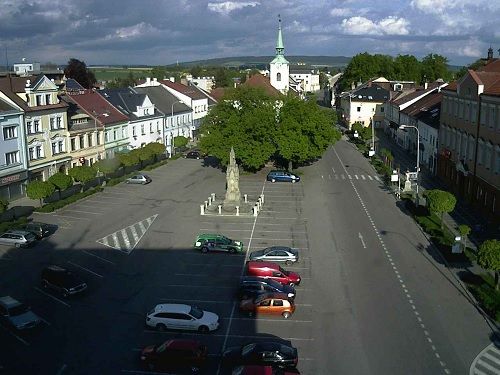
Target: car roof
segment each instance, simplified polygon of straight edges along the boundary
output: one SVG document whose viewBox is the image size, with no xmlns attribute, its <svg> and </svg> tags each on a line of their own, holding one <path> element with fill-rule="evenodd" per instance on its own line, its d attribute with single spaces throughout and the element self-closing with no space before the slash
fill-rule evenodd
<svg viewBox="0 0 500 375">
<path fill-rule="evenodd" d="M 276 292 L 266 292 L 268 293 L 263 293 L 259 295 L 256 299 L 269 299 L 267 298 L 277 299 L 288 300 L 288 297 L 286 293 Z"/>
<path fill-rule="evenodd" d="M 29 222 L 25 225 L 38 225 L 45 226 L 49 225 L 49 224 L 41 222 L 33 221 L 31 222 Z"/>
<path fill-rule="evenodd" d="M 21 235 L 32 235 L 32 233 L 28 231 L 22 230 L 10 230 L 5 233 L 7 233 Z"/>
<path fill-rule="evenodd" d="M 56 265 L 50 265 L 45 268 L 47 270 L 48 270 L 60 272 L 67 272 L 67 269 L 64 268 L 60 266 Z"/>
<path fill-rule="evenodd" d="M 157 304 L 155 308 L 155 312 L 164 312 L 183 313 L 187 313 L 191 310 L 191 306 L 190 305 L 182 304 Z"/>
<path fill-rule="evenodd" d="M 195 340 L 185 339 L 173 339 L 165 341 L 165 346 L 170 349 L 185 350 L 192 350 L 197 349 L 202 345 L 199 341 Z"/>
<path fill-rule="evenodd" d="M 267 251 L 277 250 L 281 250 L 290 251 L 291 249 L 290 247 L 284 246 L 272 246 L 263 249 L 264 253 L 269 252 Z"/>
<path fill-rule="evenodd" d="M 206 233 L 202 233 L 197 236 L 197 239 L 208 238 L 227 237 L 221 234 L 207 233 Z"/>
<path fill-rule="evenodd" d="M 247 261 L 247 267 L 250 268 L 262 269 L 265 268 L 276 270 L 280 268 L 281 267 L 277 264 L 273 262 L 263 261 Z"/>
<path fill-rule="evenodd" d="M 275 173 L 280 172 L 281 173 L 286 172 L 288 171 L 282 170 L 273 170 L 268 173 Z"/>
<path fill-rule="evenodd" d="M 3 296 L 5 297 L 0 297 L 0 304 L 8 308 L 11 307 L 21 304 L 20 302 L 10 296 Z"/>
</svg>

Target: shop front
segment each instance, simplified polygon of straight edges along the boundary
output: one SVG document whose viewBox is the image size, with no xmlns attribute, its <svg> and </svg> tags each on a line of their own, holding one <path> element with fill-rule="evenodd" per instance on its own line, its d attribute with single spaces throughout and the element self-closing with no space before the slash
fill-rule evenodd
<svg viewBox="0 0 500 375">
<path fill-rule="evenodd" d="M 25 196 L 25 188 L 28 175 L 27 171 L 22 171 L 20 172 L 0 177 L 0 197 L 9 201 L 21 198 Z"/>
</svg>

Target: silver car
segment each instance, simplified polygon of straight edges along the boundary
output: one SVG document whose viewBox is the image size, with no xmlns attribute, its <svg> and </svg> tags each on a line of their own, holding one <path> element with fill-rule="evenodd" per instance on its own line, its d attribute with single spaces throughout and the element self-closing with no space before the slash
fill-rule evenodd
<svg viewBox="0 0 500 375">
<path fill-rule="evenodd" d="M 283 262 L 287 265 L 297 262 L 299 258 L 298 250 L 289 247 L 279 246 L 275 246 L 251 252 L 248 258 L 253 261 L 262 261 L 279 262 Z"/>
<path fill-rule="evenodd" d="M 36 241 L 36 236 L 32 233 L 27 231 L 21 230 L 10 230 L 0 235 L 0 244 L 5 245 L 9 245 L 17 247 L 28 247 Z"/>
<path fill-rule="evenodd" d="M 128 184 L 147 184 L 153 181 L 152 180 L 152 179 L 148 176 L 144 174 L 137 174 L 127 179 L 126 182 Z"/>
<path fill-rule="evenodd" d="M 33 328 L 39 324 L 41 320 L 38 316 L 31 311 L 29 307 L 13 298 L 9 296 L 0 297 L 0 317 L 19 330 Z"/>
</svg>

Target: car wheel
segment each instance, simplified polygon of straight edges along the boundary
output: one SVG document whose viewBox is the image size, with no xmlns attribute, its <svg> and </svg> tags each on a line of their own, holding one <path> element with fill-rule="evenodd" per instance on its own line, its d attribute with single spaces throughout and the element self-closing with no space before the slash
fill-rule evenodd
<svg viewBox="0 0 500 375">
<path fill-rule="evenodd" d="M 196 374 L 198 373 L 200 369 L 198 367 L 194 366 L 191 367 L 191 372 Z"/>
<path fill-rule="evenodd" d="M 47 281 L 43 280 L 42 284 L 45 289 L 48 289 L 49 287 L 49 285 Z"/>
<path fill-rule="evenodd" d="M 235 254 L 236 253 L 236 249 L 232 248 L 229 250 L 230 255 L 231 254 Z"/>
<path fill-rule="evenodd" d="M 67 298 L 69 294 L 68 293 L 67 291 L 63 291 L 62 294 L 63 297 L 66 298 Z"/>
<path fill-rule="evenodd" d="M 273 177 L 271 180 L 272 183 L 275 183 L 276 181 Z"/>
<path fill-rule="evenodd" d="M 293 283 L 289 283 L 290 286 L 293 287 L 296 285 Z"/>
<path fill-rule="evenodd" d="M 294 179 L 291 180 L 292 183 L 296 183 L 296 180 Z"/>
<path fill-rule="evenodd" d="M 199 332 L 202 333 L 208 333 L 209 331 L 209 330 L 207 326 L 200 326 L 198 329 Z"/>
<path fill-rule="evenodd" d="M 18 248 L 22 247 L 21 246 L 19 243 L 15 243 L 15 247 Z"/>
<path fill-rule="evenodd" d="M 284 319 L 288 319 L 291 315 L 290 312 L 286 311 L 282 313 L 282 315 Z"/>
<path fill-rule="evenodd" d="M 160 323 L 156 325 L 156 329 L 161 332 L 167 331 L 166 330 L 166 326 L 164 324 Z"/>
<path fill-rule="evenodd" d="M 126 179 L 126 184 L 127 184 L 131 183 L 127 180 Z"/>
<path fill-rule="evenodd" d="M 207 253 L 208 251 L 208 247 L 202 247 L 201 250 L 202 253 Z"/>
<path fill-rule="evenodd" d="M 287 266 L 290 266 L 293 262 L 289 260 L 286 260 L 285 263 Z"/>
</svg>

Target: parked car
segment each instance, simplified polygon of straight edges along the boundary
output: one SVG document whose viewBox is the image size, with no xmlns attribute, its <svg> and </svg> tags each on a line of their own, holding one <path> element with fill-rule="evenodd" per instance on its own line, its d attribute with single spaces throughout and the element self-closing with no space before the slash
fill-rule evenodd
<svg viewBox="0 0 500 375">
<path fill-rule="evenodd" d="M 41 239 L 44 237 L 48 236 L 50 233 L 50 225 L 45 223 L 39 222 L 30 222 L 25 225 L 22 229 L 29 232 L 33 233 L 37 239 Z"/>
<path fill-rule="evenodd" d="M 33 328 L 40 324 L 41 320 L 36 314 L 31 311 L 30 307 L 24 304 L 9 296 L 0 297 L 0 317 L 9 324 L 15 328 L 19 330 L 23 330 Z"/>
<path fill-rule="evenodd" d="M 280 170 L 274 170 L 270 172 L 269 172 L 267 176 L 267 181 L 276 182 L 288 182 L 295 183 L 300 181 L 300 177 L 292 173 L 286 171 Z"/>
<path fill-rule="evenodd" d="M 279 282 L 283 284 L 287 284 L 292 286 L 299 285 L 301 280 L 299 275 L 294 272 L 285 270 L 277 264 L 272 262 L 260 261 L 247 261 L 245 268 L 245 275 L 250 276 L 254 276 L 258 277 L 269 278 Z"/>
<path fill-rule="evenodd" d="M 263 293 L 268 293 L 272 292 L 277 293 L 285 293 L 290 301 L 295 299 L 296 293 L 294 287 L 279 282 L 269 278 L 256 277 L 250 276 L 245 276 L 241 279 L 239 288 L 238 295 L 240 299 L 245 299 L 254 298 Z"/>
<path fill-rule="evenodd" d="M 195 340 L 181 339 L 170 339 L 159 345 L 152 345 L 148 346 L 142 350 L 140 358 L 143 365 L 151 370 L 179 370 L 188 369 L 192 372 L 197 372 L 203 367 L 206 362 L 208 351 L 206 346 Z"/>
<path fill-rule="evenodd" d="M 300 374 L 297 369 L 287 369 L 275 368 L 271 366 L 265 365 L 246 365 L 233 368 L 232 375 L 293 375 Z"/>
<path fill-rule="evenodd" d="M 190 151 L 185 154 L 185 158 L 194 159 L 199 159 L 203 158 L 203 156 L 201 152 L 197 150 L 194 150 Z"/>
<path fill-rule="evenodd" d="M 161 331 L 168 329 L 192 330 L 204 333 L 215 330 L 219 327 L 219 318 L 216 314 L 202 310 L 197 307 L 184 304 L 159 304 L 146 315 L 146 325 Z"/>
<path fill-rule="evenodd" d="M 144 185 L 149 183 L 152 182 L 152 179 L 148 176 L 144 174 L 137 174 L 127 179 L 126 182 L 128 184 L 142 184 Z"/>
<path fill-rule="evenodd" d="M 0 244 L 13 246 L 18 247 L 27 247 L 31 245 L 36 242 L 36 237 L 33 233 L 23 230 L 10 230 L 0 235 Z"/>
<path fill-rule="evenodd" d="M 274 246 L 259 250 L 254 251 L 249 254 L 249 260 L 258 260 L 276 262 L 283 262 L 287 265 L 297 262 L 299 258 L 298 250 L 283 246 Z"/>
<path fill-rule="evenodd" d="M 295 312 L 295 304 L 289 300 L 287 295 L 283 293 L 265 293 L 252 299 L 248 299 L 240 301 L 240 311 L 247 313 L 251 316 L 263 314 L 276 315 L 280 315 L 287 319 Z"/>
<path fill-rule="evenodd" d="M 236 241 L 229 238 L 223 235 L 219 234 L 206 234 L 201 234 L 196 237 L 194 247 L 196 249 L 200 249 L 204 253 L 211 251 L 219 251 L 232 253 L 243 252 L 243 243 L 240 241 Z"/>
<path fill-rule="evenodd" d="M 57 291 L 64 297 L 80 293 L 87 289 L 87 284 L 74 274 L 65 268 L 55 265 L 46 266 L 42 271 L 41 278 L 42 285 L 46 288 L 50 288 Z"/>
<path fill-rule="evenodd" d="M 259 342 L 257 343 L 250 343 L 241 347 L 233 347 L 226 350 L 223 354 L 223 360 L 225 364 L 236 365 L 270 365 L 274 367 L 285 368 L 296 368 L 298 361 L 298 354 L 296 348 L 277 342 Z"/>
</svg>

